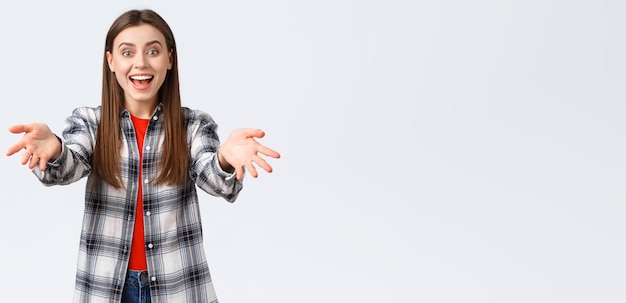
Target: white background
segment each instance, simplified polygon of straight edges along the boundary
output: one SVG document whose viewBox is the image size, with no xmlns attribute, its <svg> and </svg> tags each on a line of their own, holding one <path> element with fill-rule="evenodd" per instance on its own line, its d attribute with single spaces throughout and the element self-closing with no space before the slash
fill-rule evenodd
<svg viewBox="0 0 626 303">
<path fill-rule="evenodd" d="M 0 6 L 2 129 L 22 122 L 43 121 L 60 134 L 73 107 L 100 104 L 103 43 L 107 29 L 118 15 L 130 8 L 153 8 L 171 25 L 178 43 L 183 105 L 208 111 L 218 123 L 222 140 L 236 127 L 259 127 L 268 133 L 261 142 L 279 151 L 283 158 L 273 161 L 274 173 L 246 179 L 244 189 L 235 205 L 201 193 L 206 252 L 221 303 L 286 302 L 626 302 L 626 191 L 625 95 L 626 5 L 623 1 L 491 0 L 377 1 L 373 0 L 261 1 L 4 1 Z M 20 156 L 1 157 L 0 290 L 1 302 L 69 302 L 72 297 L 83 202 L 84 180 L 66 187 L 43 187 L 29 170 L 19 164 Z M 2 130 L 0 144 L 4 151 L 21 137 Z"/>
</svg>

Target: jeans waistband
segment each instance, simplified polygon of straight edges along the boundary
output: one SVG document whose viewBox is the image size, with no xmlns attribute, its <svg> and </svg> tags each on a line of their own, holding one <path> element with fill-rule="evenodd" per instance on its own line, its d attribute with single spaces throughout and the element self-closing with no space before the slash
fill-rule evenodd
<svg viewBox="0 0 626 303">
<path fill-rule="evenodd" d="M 148 271 L 142 271 L 128 270 L 126 276 L 126 283 L 135 283 L 139 286 L 142 287 L 148 284 L 149 282 L 149 278 Z"/>
</svg>

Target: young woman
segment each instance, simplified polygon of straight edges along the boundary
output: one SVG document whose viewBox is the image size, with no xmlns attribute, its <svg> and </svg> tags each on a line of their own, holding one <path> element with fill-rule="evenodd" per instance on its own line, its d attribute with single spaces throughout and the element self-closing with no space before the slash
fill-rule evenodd
<svg viewBox="0 0 626 303">
<path fill-rule="evenodd" d="M 217 302 L 203 247 L 201 224 L 196 187 L 233 203 L 242 188 L 242 179 L 246 170 L 254 177 L 258 176 L 254 164 L 271 173 L 272 168 L 259 154 L 278 159 L 279 153 L 258 143 L 255 138 L 263 138 L 264 132 L 257 129 L 239 129 L 232 132 L 224 143 L 220 145 L 214 120 L 206 113 L 181 106 L 178 78 L 176 44 L 170 26 L 153 10 L 131 10 L 118 17 L 111 26 L 106 38 L 104 51 L 102 104 L 98 107 L 81 107 L 74 110 L 61 137 L 55 136 L 43 122 L 11 126 L 11 133 L 25 133 L 21 140 L 7 151 L 8 156 L 23 150 L 22 164 L 28 164 L 44 185 L 69 184 L 87 176 L 84 215 L 80 243 L 74 301 L 82 303 L 95 302 Z"/>
</svg>

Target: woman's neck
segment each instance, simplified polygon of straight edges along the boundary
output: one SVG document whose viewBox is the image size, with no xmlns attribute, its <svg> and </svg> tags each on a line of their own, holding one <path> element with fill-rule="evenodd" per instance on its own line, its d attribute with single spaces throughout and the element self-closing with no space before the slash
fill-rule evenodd
<svg viewBox="0 0 626 303">
<path fill-rule="evenodd" d="M 125 109 L 132 115 L 138 118 L 147 119 L 151 117 L 155 110 L 157 105 L 156 102 L 131 102 L 125 101 L 124 104 Z"/>
</svg>

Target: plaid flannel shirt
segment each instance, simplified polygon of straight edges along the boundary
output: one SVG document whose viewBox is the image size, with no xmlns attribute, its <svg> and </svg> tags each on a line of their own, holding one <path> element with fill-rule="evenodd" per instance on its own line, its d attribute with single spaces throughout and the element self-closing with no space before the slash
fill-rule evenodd
<svg viewBox="0 0 626 303">
<path fill-rule="evenodd" d="M 221 197 L 230 202 L 234 202 L 243 185 L 233 174 L 225 172 L 219 166 L 217 152 L 220 143 L 216 131 L 217 125 L 209 115 L 201 111 L 184 108 L 184 120 L 187 125 L 187 142 L 190 152 L 189 179 L 183 186 L 173 186 L 153 183 L 159 172 L 157 162 L 164 137 L 162 108 L 159 104 L 152 117 L 146 133 L 143 153 L 142 176 L 138 175 L 140 162 L 134 128 L 128 112 L 123 111 L 121 121 L 122 142 L 121 155 L 121 176 L 125 188 L 117 189 L 90 173 L 90 163 L 100 116 L 100 108 L 81 107 L 74 110 L 62 135 L 62 154 L 56 161 L 49 163 L 43 173 L 37 169 L 33 170 L 43 184 L 48 186 L 69 184 L 87 176 L 84 212 L 78 257 L 74 301 L 82 303 L 105 302 L 120 302 L 129 259 L 135 216 L 144 215 L 146 251 L 152 303 L 179 302 L 217 302 L 203 247 L 202 228 L 196 186 L 212 195 Z M 135 210 L 138 190 L 137 182 L 143 182 L 143 210 Z"/>
</svg>

